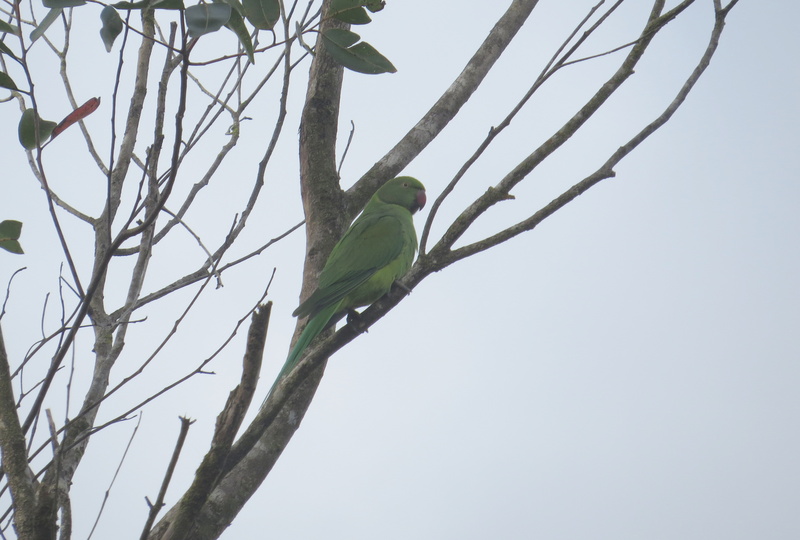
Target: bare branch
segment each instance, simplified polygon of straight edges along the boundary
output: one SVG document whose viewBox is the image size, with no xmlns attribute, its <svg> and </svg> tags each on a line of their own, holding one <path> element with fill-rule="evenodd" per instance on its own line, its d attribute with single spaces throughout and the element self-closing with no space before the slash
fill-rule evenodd
<svg viewBox="0 0 800 540">
<path fill-rule="evenodd" d="M 568 64 L 567 60 L 580 46 L 621 4 L 622 0 L 617 2 L 585 32 L 581 38 L 559 60 L 559 56 L 580 30 L 585 25 L 605 1 L 601 0 L 597 5 L 593 6 L 580 22 L 558 48 L 551 59 L 522 98 L 511 111 L 497 126 L 490 129 L 488 135 L 473 154 L 464 164 L 454 177 L 432 204 L 421 235 L 419 253 L 425 255 L 430 230 L 439 208 L 443 202 L 452 192 L 460 180 L 502 131 L 510 125 L 512 121 L 539 88 L 553 75 L 559 70 Z"/>
<path fill-rule="evenodd" d="M 498 21 L 460 74 L 440 98 L 415 126 L 348 191 L 348 212 L 350 219 L 359 211 L 374 192 L 385 181 L 395 176 L 423 150 L 446 126 L 456 115 L 478 87 L 521 27 L 537 4 L 539 0 L 514 0 L 504 14 Z"/>
<path fill-rule="evenodd" d="M 32 475 L 28 465 L 25 437 L 16 412 L 11 381 L 9 364 L 2 332 L 0 328 L 0 448 L 2 448 L 2 459 L 3 469 L 7 476 L 15 507 L 14 519 L 17 530 L 20 535 L 31 534 L 40 526 L 36 524 L 37 513 L 35 492 Z"/>
<path fill-rule="evenodd" d="M 189 538 L 197 522 L 197 518 L 210 493 L 216 485 L 221 474 L 235 436 L 254 395 L 260 370 L 271 309 L 271 302 L 254 311 L 243 361 L 243 367 L 240 384 L 231 392 L 224 408 L 218 417 L 215 431 L 210 448 L 196 472 L 194 481 L 179 503 L 167 530 L 161 538 L 175 540 Z"/>
<path fill-rule="evenodd" d="M 164 297 L 177 290 L 209 278 L 209 275 L 220 275 L 225 271 L 258 255 L 279 241 L 287 237 L 305 224 L 303 220 L 257 249 L 231 262 L 216 268 L 210 268 L 207 263 L 202 266 L 193 272 L 156 291 L 145 296 L 138 300 L 134 307 L 134 310 L 154 301 Z M 121 311 L 112 314 L 111 317 L 114 321 L 121 313 Z"/>
<path fill-rule="evenodd" d="M 9 279 L 7 284 L 5 296 L 2 305 L 0 308 L 0 321 L 1 321 L 6 312 L 7 303 L 10 298 L 11 292 L 11 286 L 15 277 L 21 272 L 27 269 L 27 267 L 22 267 L 15 270 Z"/>
<path fill-rule="evenodd" d="M 165 387 L 144 399 L 127 410 L 101 425 L 92 428 L 91 432 L 83 432 L 77 440 L 71 441 L 73 445 L 87 438 L 94 433 L 101 430 L 110 425 L 129 418 L 131 414 L 198 374 L 209 374 L 203 369 L 226 348 L 237 334 L 239 329 L 258 307 L 267 296 L 276 272 L 273 270 L 266 288 L 257 302 L 242 318 L 238 320 L 233 329 L 225 340 L 211 355 L 204 359 L 192 371 L 167 385 Z M 104 395 L 96 402 L 84 407 L 79 415 L 61 429 L 69 428 L 72 423 L 79 422 L 84 415 L 98 408 L 100 404 L 144 371 L 147 366 L 152 362 L 174 334 L 183 319 L 191 309 L 193 304 L 199 297 L 201 291 L 198 292 L 179 318 L 174 324 L 172 329 L 157 347 L 155 351 L 138 367 L 136 371 L 126 377 Z"/>
<path fill-rule="evenodd" d="M 494 188 L 490 188 L 459 215 L 432 250 L 441 253 L 450 249 L 453 245 L 477 218 L 493 205 L 509 198 L 510 190 L 520 182 L 536 167 L 570 138 L 606 101 L 633 73 L 634 68 L 643 55 L 654 36 L 653 28 L 663 26 L 663 19 L 659 17 L 664 1 L 657 1 L 643 30 L 641 38 L 631 50 L 612 77 L 606 81 L 588 102 L 553 135 L 505 176 Z"/>
<path fill-rule="evenodd" d="M 116 134 L 115 123 L 118 89 L 121 79 L 120 73 L 123 63 L 122 55 L 127 41 L 128 31 L 124 32 L 118 67 L 118 71 L 112 104 L 112 122 L 111 155 L 109 163 L 108 188 L 106 207 L 104 211 L 104 217 L 98 224 L 105 229 L 105 236 L 110 240 L 110 227 L 119 205 L 122 188 L 133 153 L 134 147 L 138 134 L 139 126 L 147 90 L 149 65 L 154 43 L 154 19 L 152 10 L 142 10 L 142 17 L 144 38 L 139 49 L 133 92 L 122 141 L 119 150 L 119 155 L 115 157 L 115 146 Z M 98 242 L 102 242 L 102 238 L 98 238 Z"/>
<path fill-rule="evenodd" d="M 351 127 L 346 144 L 341 156 L 337 170 L 337 176 L 341 177 L 341 169 L 345 160 L 354 136 L 355 130 L 355 124 L 351 119 Z"/>
<path fill-rule="evenodd" d="M 563 193 L 529 218 L 490 237 L 452 251 L 447 257 L 448 264 L 493 247 L 523 232 L 530 230 L 561 208 L 601 181 L 614 176 L 613 168 L 646 139 L 667 122 L 682 104 L 709 64 L 717 48 L 724 25 L 724 17 L 718 17 L 708 45 L 701 59 L 676 96 L 660 115 L 624 145 L 619 148 L 599 169 Z"/>
<path fill-rule="evenodd" d="M 149 513 L 140 538 L 142 540 L 147 540 L 153 524 L 160 510 L 164 505 L 164 498 L 176 466 L 190 426 L 194 421 L 184 417 L 180 417 L 181 425 L 179 435 L 174 450 L 159 491 L 155 503 L 151 504 Z"/>
<path fill-rule="evenodd" d="M 69 38 L 71 34 L 70 28 L 65 29 L 65 48 L 61 51 L 57 51 L 57 55 L 60 60 L 60 75 L 69 101 L 74 110 L 79 104 L 75 97 L 67 69 L 67 58 Z M 93 140 L 87 128 L 83 119 L 81 119 L 78 124 L 86 145 L 87 150 L 99 169 L 103 175 L 108 175 L 108 168 L 95 148 Z M 71 11 L 69 16 L 72 17 Z"/>
<path fill-rule="evenodd" d="M 114 474 L 104 494 L 104 497 L 94 523 L 87 539 L 91 538 L 100 520 L 106 504 L 110 496 L 110 493 L 123 465 L 136 435 L 141 424 L 142 416 L 140 412 L 138 420 L 132 431 L 127 444 L 118 464 Z"/>
</svg>

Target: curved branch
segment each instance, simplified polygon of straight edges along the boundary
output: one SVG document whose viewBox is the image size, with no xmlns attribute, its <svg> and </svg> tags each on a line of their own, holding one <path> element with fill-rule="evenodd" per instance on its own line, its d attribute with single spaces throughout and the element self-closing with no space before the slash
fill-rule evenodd
<svg viewBox="0 0 800 540">
<path fill-rule="evenodd" d="M 666 24 L 664 17 L 659 16 L 664 6 L 664 0 L 657 0 L 639 39 L 615 73 L 600 88 L 579 111 L 572 116 L 561 128 L 512 170 L 493 188 L 488 189 L 482 196 L 477 199 L 457 217 L 431 251 L 442 253 L 451 249 L 453 245 L 466 231 L 478 217 L 496 203 L 509 198 L 510 190 L 520 182 L 535 168 L 567 141 L 606 101 L 634 72 L 634 68 L 643 55 L 655 35 L 654 31 Z"/>
<path fill-rule="evenodd" d="M 537 4 L 539 0 L 514 0 L 498 21 L 459 75 L 431 108 L 403 138 L 347 191 L 348 199 L 348 215 L 351 219 L 363 206 L 372 194 L 387 180 L 395 176 L 423 150 L 446 126 L 453 119 L 483 81 L 490 70 L 512 40 Z"/>
<path fill-rule="evenodd" d="M 495 246 L 526 231 L 531 230 L 549 216 L 601 181 L 615 176 L 613 168 L 645 140 L 668 121 L 682 104 L 709 64 L 718 46 L 720 37 L 725 24 L 724 20 L 727 10 L 718 10 L 715 24 L 707 47 L 697 65 L 680 89 L 676 96 L 660 115 L 626 143 L 615 151 L 604 164 L 593 173 L 573 186 L 528 218 L 492 236 L 449 252 L 446 258 L 449 264 Z"/>
</svg>

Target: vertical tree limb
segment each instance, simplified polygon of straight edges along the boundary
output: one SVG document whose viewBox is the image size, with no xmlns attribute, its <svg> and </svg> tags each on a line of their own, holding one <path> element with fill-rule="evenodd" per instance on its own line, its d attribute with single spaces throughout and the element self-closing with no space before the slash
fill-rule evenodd
<svg viewBox="0 0 800 540">
<path fill-rule="evenodd" d="M 20 539 L 36 538 L 42 524 L 37 522 L 37 502 L 33 476 L 28 466 L 25 436 L 17 415 L 10 373 L 10 368 L 2 333 L 0 328 L 0 448 L 2 448 L 2 465 L 7 477 L 14 506 L 14 524 Z"/>
<path fill-rule="evenodd" d="M 330 251 L 349 221 L 345 219 L 343 194 L 337 173 L 335 148 L 338 125 L 339 102 L 344 69 L 324 51 L 319 37 L 316 55 L 311 63 L 309 85 L 301 119 L 300 142 L 301 193 L 306 217 L 306 229 L 308 250 L 305 263 L 303 294 L 307 294 L 316 283 L 316 278 Z M 217 538 L 265 478 L 293 435 L 312 400 L 324 370 L 323 362 L 305 381 L 291 398 L 285 401 L 281 409 L 271 411 L 275 418 L 264 431 L 265 424 L 257 420 L 248 427 L 232 449 L 228 469 L 198 517 L 198 526 L 193 536 L 197 540 Z M 176 505 L 153 530 L 152 538 L 161 539 L 168 530 L 169 524 L 179 510 Z M 321 33 L 327 29 L 348 26 L 326 16 L 328 1 L 323 6 Z M 263 406 L 258 416 L 264 417 L 265 411 Z M 301 329 L 299 324 L 295 336 Z"/>
<path fill-rule="evenodd" d="M 343 193 L 340 187 L 336 164 L 336 148 L 341 90 L 344 68 L 325 51 L 320 37 L 317 42 L 317 52 L 311 65 L 305 103 L 302 112 L 299 135 L 300 180 L 302 200 L 306 219 L 307 255 L 305 262 L 302 297 L 305 297 L 316 284 L 316 278 L 330 251 L 348 222 L 343 215 Z M 328 2 L 323 10 L 319 37 L 328 29 L 350 27 L 334 19 L 326 18 Z"/>
<path fill-rule="evenodd" d="M 193 421 L 185 417 L 180 417 L 181 425 L 178 438 L 175 445 L 174 449 L 158 494 L 154 503 L 150 504 L 150 511 L 139 540 L 146 540 L 149 538 L 150 530 L 161 507 L 163 507 L 167 489 L 170 483 L 189 429 Z"/>
</svg>

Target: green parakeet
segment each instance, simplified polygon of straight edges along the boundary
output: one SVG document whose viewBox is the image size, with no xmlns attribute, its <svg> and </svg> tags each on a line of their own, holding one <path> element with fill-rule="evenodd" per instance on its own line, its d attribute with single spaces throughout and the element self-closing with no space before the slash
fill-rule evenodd
<svg viewBox="0 0 800 540">
<path fill-rule="evenodd" d="M 335 316 L 347 310 L 371 304 L 388 292 L 395 281 L 405 275 L 411 267 L 417 247 L 417 239 L 411 215 L 423 207 L 426 201 L 425 187 L 413 177 L 397 177 L 384 184 L 371 198 L 362 212 L 334 247 L 320 274 L 317 288 L 292 314 L 299 317 L 309 316 L 309 321 L 290 352 L 277 380 L 290 372 L 299 361 L 303 352 L 316 336 L 323 331 Z"/>
</svg>

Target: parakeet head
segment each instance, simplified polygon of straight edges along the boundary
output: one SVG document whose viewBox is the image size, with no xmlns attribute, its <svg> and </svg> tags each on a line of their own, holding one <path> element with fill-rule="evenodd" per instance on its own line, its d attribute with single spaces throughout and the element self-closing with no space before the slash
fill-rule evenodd
<svg viewBox="0 0 800 540">
<path fill-rule="evenodd" d="M 407 176 L 403 176 L 392 179 L 385 184 L 374 195 L 384 203 L 400 205 L 408 209 L 412 214 L 424 207 L 426 200 L 426 196 L 425 189 L 421 182 L 412 177 Z"/>
</svg>

